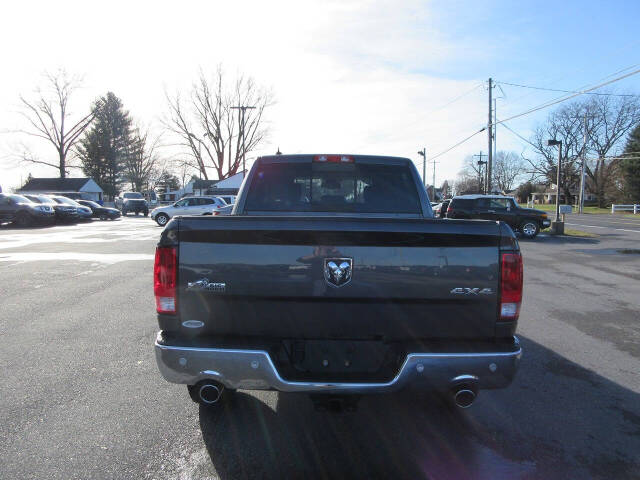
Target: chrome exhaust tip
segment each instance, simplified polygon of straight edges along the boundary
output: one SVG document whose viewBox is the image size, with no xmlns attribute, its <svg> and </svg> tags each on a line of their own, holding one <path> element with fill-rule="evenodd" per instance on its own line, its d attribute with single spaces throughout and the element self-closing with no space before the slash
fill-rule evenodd
<svg viewBox="0 0 640 480">
<path fill-rule="evenodd" d="M 472 390 L 468 388 L 463 387 L 456 390 L 453 397 L 455 404 L 459 407 L 465 409 L 470 407 L 474 402 L 476 398 L 476 393 Z"/>
<path fill-rule="evenodd" d="M 200 403 L 204 405 L 212 405 L 216 403 L 220 400 L 224 387 L 220 385 L 212 383 L 203 383 L 200 387 L 198 391 L 198 398 Z"/>
</svg>

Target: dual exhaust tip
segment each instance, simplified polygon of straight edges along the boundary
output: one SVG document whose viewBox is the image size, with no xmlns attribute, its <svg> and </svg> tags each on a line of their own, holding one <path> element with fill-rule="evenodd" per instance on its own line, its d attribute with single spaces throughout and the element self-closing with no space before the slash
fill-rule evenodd
<svg viewBox="0 0 640 480">
<path fill-rule="evenodd" d="M 453 399 L 455 404 L 460 408 L 466 409 L 470 407 L 474 402 L 477 396 L 476 388 L 465 386 L 461 386 L 454 389 L 453 394 Z"/>
<path fill-rule="evenodd" d="M 204 382 L 198 385 L 197 396 L 198 402 L 204 405 L 213 405 L 219 402 L 221 398 L 222 394 L 224 390 L 224 386 L 216 382 Z"/>
</svg>

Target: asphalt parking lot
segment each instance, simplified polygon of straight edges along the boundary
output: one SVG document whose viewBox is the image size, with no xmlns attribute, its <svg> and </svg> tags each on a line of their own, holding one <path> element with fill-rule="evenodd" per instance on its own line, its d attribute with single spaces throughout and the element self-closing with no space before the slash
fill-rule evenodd
<svg viewBox="0 0 640 480">
<path fill-rule="evenodd" d="M 356 413 L 319 413 L 304 395 L 241 391 L 233 402 L 213 411 L 190 402 L 185 387 L 164 382 L 157 371 L 152 347 L 157 327 L 151 281 L 154 247 L 161 229 L 148 218 L 132 217 L 116 221 L 36 229 L 0 228 L 0 321 L 2 380 L 0 387 L 0 477 L 5 478 L 302 478 L 390 478 L 477 479 L 640 478 L 640 219 L 571 214 L 566 222 L 573 228 L 598 234 L 593 238 L 540 236 L 537 240 L 521 242 L 525 266 L 525 296 L 518 331 L 525 352 L 517 378 L 508 390 L 483 391 L 470 410 L 449 410 L 436 396 L 409 394 L 364 397 Z"/>
</svg>

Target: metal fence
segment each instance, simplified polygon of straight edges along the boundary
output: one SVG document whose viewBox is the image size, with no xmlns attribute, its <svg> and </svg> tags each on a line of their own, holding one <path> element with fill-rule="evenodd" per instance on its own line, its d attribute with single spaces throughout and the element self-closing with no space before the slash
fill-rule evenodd
<svg viewBox="0 0 640 480">
<path fill-rule="evenodd" d="M 633 212 L 633 214 L 638 214 L 640 211 L 640 204 L 620 205 L 612 204 L 611 209 L 611 213 L 614 214 L 617 212 Z"/>
</svg>

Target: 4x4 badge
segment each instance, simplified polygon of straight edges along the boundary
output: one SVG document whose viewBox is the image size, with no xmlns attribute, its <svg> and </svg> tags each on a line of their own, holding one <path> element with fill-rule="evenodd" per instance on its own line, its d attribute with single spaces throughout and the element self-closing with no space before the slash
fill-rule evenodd
<svg viewBox="0 0 640 480">
<path fill-rule="evenodd" d="M 490 295 L 494 293 L 491 288 L 482 288 L 456 287 L 450 291 L 451 294 L 464 295 Z"/>
</svg>

